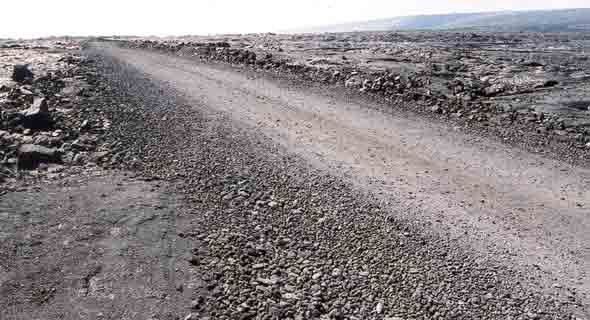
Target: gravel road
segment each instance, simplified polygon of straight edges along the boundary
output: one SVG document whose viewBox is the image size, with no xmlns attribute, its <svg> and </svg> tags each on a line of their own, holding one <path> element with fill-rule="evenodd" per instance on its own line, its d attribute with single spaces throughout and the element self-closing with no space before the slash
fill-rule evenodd
<svg viewBox="0 0 590 320">
<path fill-rule="evenodd" d="M 228 115 L 236 122 L 242 123 L 267 136 L 291 153 L 297 154 L 316 167 L 349 181 L 358 188 L 379 196 L 383 202 L 392 204 L 403 212 L 406 220 L 417 220 L 454 239 L 469 242 L 484 252 L 510 252 L 501 256 L 520 264 L 535 266 L 551 275 L 551 284 L 565 282 L 587 295 L 590 286 L 589 278 L 585 275 L 590 252 L 590 219 L 587 214 L 590 207 L 590 170 L 570 166 L 558 161 L 541 158 L 473 135 L 469 135 L 416 118 L 379 112 L 358 101 L 345 100 L 337 94 L 324 94 L 291 88 L 286 84 L 245 73 L 151 53 L 117 49 L 109 52 L 158 80 L 164 81 L 182 93 L 191 101 Z"/>
<path fill-rule="evenodd" d="M 96 44 L 92 50 L 103 79 L 113 90 L 102 102 L 113 121 L 111 138 L 129 166 L 168 181 L 187 197 L 190 212 L 178 215 L 184 223 L 176 225 L 178 238 L 185 242 L 190 257 L 185 263 L 194 273 L 184 281 L 203 282 L 208 292 L 191 291 L 188 319 L 206 317 L 214 319 L 538 319 L 586 319 L 590 286 L 586 274 L 589 251 L 588 221 L 590 170 L 529 154 L 493 141 L 406 114 L 383 113 L 367 102 L 337 91 L 295 86 L 288 80 L 272 79 L 247 71 L 149 52 Z"/>
</svg>

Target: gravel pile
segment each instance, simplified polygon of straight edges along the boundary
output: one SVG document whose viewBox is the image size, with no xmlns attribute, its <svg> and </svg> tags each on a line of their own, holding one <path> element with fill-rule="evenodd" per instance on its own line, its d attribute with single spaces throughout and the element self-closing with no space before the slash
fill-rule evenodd
<svg viewBox="0 0 590 320">
<path fill-rule="evenodd" d="M 152 82 L 143 75 L 97 52 L 95 68 L 104 76 L 99 81 L 107 86 L 97 104 L 113 122 L 106 139 L 117 155 L 111 162 L 114 166 L 136 169 L 151 177 L 175 182 L 194 207 L 193 223 L 177 234 L 194 242 L 194 247 L 185 260 L 202 274 L 207 294 L 194 293 L 189 319 L 362 319 L 576 319 L 568 311 L 575 303 L 575 294 L 565 299 L 538 293 L 534 288 L 535 280 L 488 257 L 473 256 L 460 244 L 448 239 L 430 237 L 409 221 L 401 220 L 393 208 L 378 205 L 377 201 L 348 187 L 346 183 L 310 167 L 301 159 L 289 154 L 251 129 L 238 126 L 222 115 L 210 115 L 207 110 L 189 106 L 165 84 Z M 217 44 L 194 49 L 222 54 L 228 47 Z M 257 64 L 259 60 L 249 53 L 242 52 L 234 56 Z"/>
</svg>

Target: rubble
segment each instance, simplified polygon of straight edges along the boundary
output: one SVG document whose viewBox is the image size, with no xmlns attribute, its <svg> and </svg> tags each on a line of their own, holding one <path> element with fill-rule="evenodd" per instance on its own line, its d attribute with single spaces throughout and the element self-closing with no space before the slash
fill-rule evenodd
<svg viewBox="0 0 590 320">
<path fill-rule="evenodd" d="M 107 164 L 111 154 L 107 147 L 102 144 L 101 137 L 108 129 L 110 122 L 92 102 L 93 96 L 99 92 L 93 73 L 89 73 L 83 66 L 89 62 L 79 54 L 80 47 L 69 42 L 67 51 L 59 51 L 55 48 L 63 48 L 65 44 L 57 42 L 45 42 L 45 46 L 26 45 L 25 41 L 19 47 L 0 48 L 0 70 L 13 69 L 12 74 L 0 72 L 0 193 L 11 185 L 23 179 L 35 179 L 52 176 L 51 169 L 54 165 L 78 166 L 90 163 L 99 164 Z"/>
</svg>

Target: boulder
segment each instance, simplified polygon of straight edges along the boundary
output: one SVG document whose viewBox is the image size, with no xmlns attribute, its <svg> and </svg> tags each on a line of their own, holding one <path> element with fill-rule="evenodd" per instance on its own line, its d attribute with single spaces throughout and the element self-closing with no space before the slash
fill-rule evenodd
<svg viewBox="0 0 590 320">
<path fill-rule="evenodd" d="M 25 83 L 30 82 L 34 79 L 34 74 L 28 69 L 28 65 L 15 65 L 13 69 L 12 78 L 12 80 L 18 83 Z"/>
<path fill-rule="evenodd" d="M 51 128 L 52 124 L 52 120 L 48 108 L 46 100 L 43 98 L 38 98 L 34 100 L 32 107 L 22 112 L 22 119 L 21 119 L 23 127 L 37 130 L 42 129 L 46 129 Z"/>
<path fill-rule="evenodd" d="M 54 148 L 49 148 L 38 145 L 30 144 L 24 144 L 19 148 L 17 156 L 17 164 L 19 169 L 31 170 L 36 168 L 42 163 L 54 163 L 59 161 L 59 152 Z"/>
</svg>

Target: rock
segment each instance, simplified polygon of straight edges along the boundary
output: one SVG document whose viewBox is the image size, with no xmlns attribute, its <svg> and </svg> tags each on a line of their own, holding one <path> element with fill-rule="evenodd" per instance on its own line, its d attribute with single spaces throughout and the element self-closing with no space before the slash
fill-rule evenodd
<svg viewBox="0 0 590 320">
<path fill-rule="evenodd" d="M 0 142 L 4 140 L 7 140 L 10 135 L 10 132 L 4 130 L 0 130 Z"/>
<path fill-rule="evenodd" d="M 62 155 L 61 160 L 64 163 L 68 164 L 72 164 L 74 163 L 74 159 L 76 155 L 75 153 L 71 151 L 67 151 Z"/>
<path fill-rule="evenodd" d="M 270 208 L 274 208 L 278 206 L 279 204 L 275 201 L 270 201 L 268 204 L 268 205 Z"/>
<path fill-rule="evenodd" d="M 109 151 L 101 151 L 99 152 L 93 152 L 90 157 L 90 161 L 96 163 L 100 162 L 107 157 L 110 153 Z"/>
<path fill-rule="evenodd" d="M 77 154 L 76 154 L 73 159 L 73 164 L 78 165 L 82 165 L 86 164 L 89 160 L 88 154 L 85 152 L 81 152 Z"/>
<path fill-rule="evenodd" d="M 182 319 L 187 320 L 196 320 L 197 318 L 197 316 L 195 314 L 191 313 L 189 314 Z"/>
<path fill-rule="evenodd" d="M 522 65 L 528 67 L 539 67 L 544 66 L 544 65 L 536 61 L 527 61 L 522 64 Z"/>
<path fill-rule="evenodd" d="M 53 123 L 48 108 L 46 100 L 43 98 L 39 98 L 34 100 L 33 105 L 28 109 L 22 112 L 22 116 L 21 124 L 26 128 L 38 130 L 43 129 L 47 129 L 51 127 Z"/>
<path fill-rule="evenodd" d="M 350 77 L 345 83 L 345 87 L 357 87 L 361 86 L 361 81 L 360 77 L 355 75 L 355 76 Z"/>
<path fill-rule="evenodd" d="M 362 91 L 366 91 L 370 89 L 372 84 L 371 80 L 365 79 L 362 84 L 362 88 L 361 89 Z"/>
<path fill-rule="evenodd" d="M 507 89 L 506 88 L 504 84 L 498 83 L 485 88 L 484 90 L 484 94 L 487 96 L 493 96 L 503 92 Z"/>
<path fill-rule="evenodd" d="M 383 305 L 380 301 L 376 306 L 375 309 L 375 311 L 377 314 L 381 314 L 383 311 Z"/>
<path fill-rule="evenodd" d="M 28 65 L 15 65 L 13 69 L 12 78 L 12 80 L 20 84 L 21 83 L 31 82 L 34 78 L 34 74 L 28 69 Z"/>
<path fill-rule="evenodd" d="M 545 87 L 551 87 L 555 86 L 559 84 L 559 82 L 555 80 L 548 80 L 544 82 L 542 86 Z"/>
<path fill-rule="evenodd" d="M 371 90 L 374 91 L 378 91 L 382 89 L 382 87 L 381 83 L 376 81 L 376 83 L 375 81 L 371 87 Z"/>
<path fill-rule="evenodd" d="M 28 170 L 37 168 L 41 163 L 53 163 L 59 161 L 59 152 L 54 148 L 47 148 L 42 146 L 31 144 L 24 144 L 19 148 L 18 153 L 17 164 L 19 169 L 23 169 Z"/>
<path fill-rule="evenodd" d="M 84 120 L 81 124 L 80 127 L 80 131 L 86 130 L 90 128 L 90 124 L 88 120 Z"/>
<path fill-rule="evenodd" d="M 340 276 L 342 272 L 341 271 L 339 268 L 334 268 L 331 275 L 334 277 L 336 277 Z"/>
<path fill-rule="evenodd" d="M 437 105 L 436 105 L 432 107 L 431 106 L 431 111 L 435 113 L 441 113 L 442 111 L 441 107 Z"/>
<path fill-rule="evenodd" d="M 199 296 L 199 297 L 191 301 L 191 309 L 199 309 L 202 305 L 204 301 L 204 298 L 201 296 Z"/>
<path fill-rule="evenodd" d="M 79 137 L 74 141 L 72 143 L 72 148 L 76 150 L 83 151 L 88 151 L 92 150 L 96 147 L 97 143 L 97 136 L 93 135 L 85 134 Z"/>
</svg>

